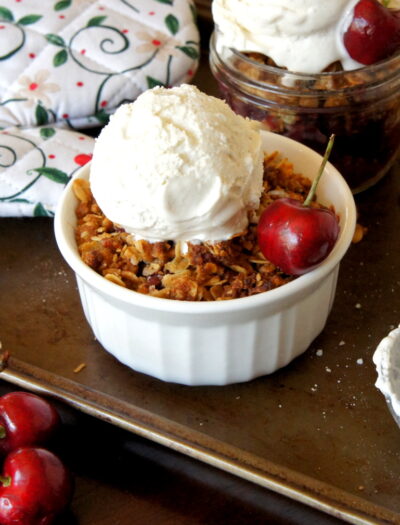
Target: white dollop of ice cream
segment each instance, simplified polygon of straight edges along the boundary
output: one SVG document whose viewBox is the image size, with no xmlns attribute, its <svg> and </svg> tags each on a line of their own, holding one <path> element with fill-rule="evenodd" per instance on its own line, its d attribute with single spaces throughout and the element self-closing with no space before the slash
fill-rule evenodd
<svg viewBox="0 0 400 525">
<path fill-rule="evenodd" d="M 376 367 L 378 374 L 378 378 L 376 382 L 376 387 L 384 394 L 397 421 L 400 427 L 400 326 L 391 331 L 386 337 L 382 339 L 375 351 L 373 357 L 373 361 Z"/>
<path fill-rule="evenodd" d="M 293 72 L 313 74 L 321 72 L 332 63 L 340 61 L 345 70 L 355 69 L 363 66 L 350 57 L 343 43 L 343 34 L 350 23 L 357 0 L 221 0 L 213 0 L 212 6 L 213 18 L 219 32 L 219 45 L 245 52 L 258 52 L 270 57 L 280 67 L 284 67 Z"/>
<path fill-rule="evenodd" d="M 141 94 L 134 103 L 121 105 L 96 140 L 90 172 L 90 182 L 93 195 L 105 215 L 137 238 L 153 241 L 224 241 L 247 228 L 249 209 L 258 207 L 262 189 L 263 167 L 263 153 L 260 133 L 256 123 L 235 114 L 222 100 L 206 95 L 193 86 L 184 85 L 172 88 L 156 87 Z"/>
</svg>

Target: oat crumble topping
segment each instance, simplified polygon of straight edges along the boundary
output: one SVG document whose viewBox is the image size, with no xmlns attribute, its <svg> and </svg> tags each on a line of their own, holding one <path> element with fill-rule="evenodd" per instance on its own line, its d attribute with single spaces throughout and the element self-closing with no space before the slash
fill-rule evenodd
<svg viewBox="0 0 400 525">
<path fill-rule="evenodd" d="M 92 196 L 88 180 L 75 179 L 73 187 L 78 203 L 76 210 L 77 222 L 75 234 L 79 252 L 82 260 L 103 277 L 114 283 L 137 292 L 163 298 L 194 301 L 225 300 L 254 295 L 280 286 L 296 278 L 283 273 L 263 256 L 258 247 L 257 238 L 257 223 L 262 212 L 275 198 L 288 197 L 304 201 L 310 187 L 310 181 L 303 176 L 294 172 L 292 164 L 275 152 L 265 156 L 263 191 L 259 208 L 249 213 L 249 226 L 244 233 L 228 240 L 216 243 L 188 243 L 188 249 L 183 252 L 180 243 L 168 242 L 151 243 L 144 240 L 138 240 L 106 218 Z"/>
</svg>

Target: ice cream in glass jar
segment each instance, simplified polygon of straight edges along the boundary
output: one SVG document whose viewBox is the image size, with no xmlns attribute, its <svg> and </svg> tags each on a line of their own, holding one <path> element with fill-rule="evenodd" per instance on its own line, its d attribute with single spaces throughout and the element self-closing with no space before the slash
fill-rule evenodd
<svg viewBox="0 0 400 525">
<path fill-rule="evenodd" d="M 210 45 L 210 64 L 222 95 L 235 112 L 261 122 L 266 129 L 295 139 L 322 153 L 330 134 L 335 133 L 336 141 L 331 161 L 345 177 L 354 193 L 367 189 L 379 180 L 392 166 L 398 155 L 400 143 L 400 7 L 396 1 L 358 0 L 333 0 L 327 3 L 314 0 L 214 0 L 212 6 L 215 29 Z"/>
</svg>

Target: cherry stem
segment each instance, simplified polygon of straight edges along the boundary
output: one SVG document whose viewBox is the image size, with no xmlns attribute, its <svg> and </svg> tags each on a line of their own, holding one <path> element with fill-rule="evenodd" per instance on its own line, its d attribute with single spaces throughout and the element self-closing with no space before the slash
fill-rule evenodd
<svg viewBox="0 0 400 525">
<path fill-rule="evenodd" d="M 7 434 L 6 429 L 4 425 L 0 424 L 0 439 L 4 439 L 5 438 Z"/>
<path fill-rule="evenodd" d="M 12 477 L 10 476 L 8 476 L 0 475 L 0 483 L 3 487 L 7 487 L 11 485 L 12 481 Z"/>
<path fill-rule="evenodd" d="M 334 143 L 335 136 L 336 135 L 332 134 L 327 145 L 322 162 L 319 169 L 318 173 L 312 184 L 308 194 L 304 202 L 304 206 L 309 206 L 315 195 L 317 186 L 322 175 L 324 171 L 326 164 L 328 160 Z"/>
</svg>

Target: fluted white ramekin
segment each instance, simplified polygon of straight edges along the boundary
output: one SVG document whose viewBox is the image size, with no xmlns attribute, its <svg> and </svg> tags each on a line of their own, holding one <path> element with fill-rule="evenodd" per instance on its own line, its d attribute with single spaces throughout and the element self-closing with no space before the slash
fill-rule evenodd
<svg viewBox="0 0 400 525">
<path fill-rule="evenodd" d="M 324 327 L 334 299 L 340 261 L 349 247 L 354 231 L 356 219 L 355 203 L 349 187 L 337 170 L 329 162 L 317 190 L 319 202 L 333 205 L 340 218 L 340 235 L 332 252 L 318 268 L 279 288 L 249 297 L 215 302 L 191 302 L 156 298 L 131 291 L 108 281 L 82 262 L 78 253 L 74 237 L 76 199 L 70 182 L 62 196 L 55 218 L 55 234 L 60 251 L 75 273 L 85 315 L 97 339 L 106 350 L 127 366 L 163 380 L 190 385 L 221 385 L 246 381 L 262 375 L 269 374 L 286 365 L 305 350 Z M 264 147 L 267 152 L 279 151 L 293 163 L 296 170 L 313 179 L 321 163 L 321 156 L 304 145 L 279 135 L 263 132 Z M 75 176 L 88 177 L 90 168 L 88 163 Z"/>
<path fill-rule="evenodd" d="M 380 342 L 373 355 L 373 361 L 376 367 L 378 376 L 376 383 L 376 387 L 380 390 L 385 397 L 388 407 L 398 425 L 400 426 L 400 326 L 393 330 Z"/>
</svg>

